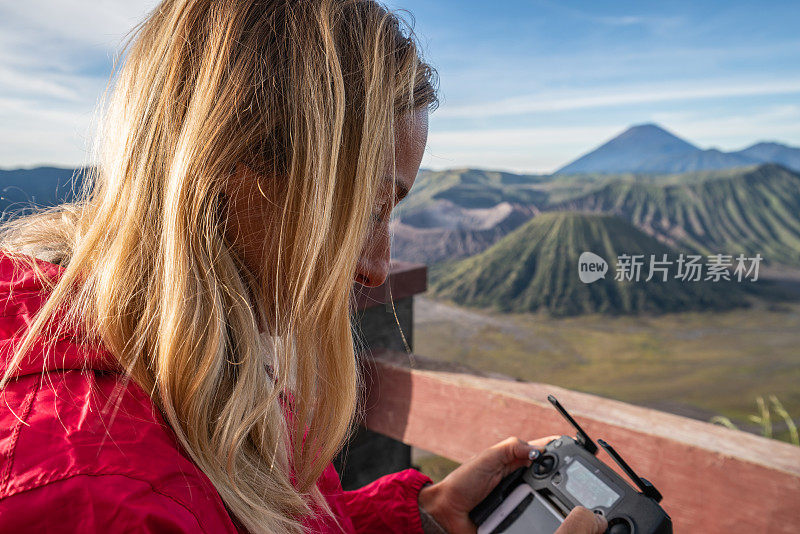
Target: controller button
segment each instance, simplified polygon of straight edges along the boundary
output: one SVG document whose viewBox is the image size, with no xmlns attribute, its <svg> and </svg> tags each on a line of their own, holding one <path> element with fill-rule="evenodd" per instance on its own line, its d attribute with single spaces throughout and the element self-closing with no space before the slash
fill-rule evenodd
<svg viewBox="0 0 800 534">
<path fill-rule="evenodd" d="M 561 474 L 560 473 L 556 473 L 552 478 L 552 480 L 554 484 L 558 484 L 561 482 L 562 478 Z"/>
<path fill-rule="evenodd" d="M 608 534 L 630 534 L 633 532 L 633 528 L 629 520 L 625 518 L 621 517 L 617 517 L 610 520 L 609 523 L 608 530 L 605 532 Z"/>
<path fill-rule="evenodd" d="M 562 444 L 562 443 L 561 439 L 558 439 L 553 442 L 553 447 L 556 448 L 560 447 Z"/>
</svg>

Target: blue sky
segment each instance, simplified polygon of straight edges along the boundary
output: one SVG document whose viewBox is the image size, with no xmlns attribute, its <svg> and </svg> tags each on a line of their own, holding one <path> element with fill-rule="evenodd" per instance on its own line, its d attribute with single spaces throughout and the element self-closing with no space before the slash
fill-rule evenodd
<svg viewBox="0 0 800 534">
<path fill-rule="evenodd" d="M 534 172 L 552 171 L 633 124 L 654 121 L 704 148 L 738 149 L 762 139 L 800 145 L 800 37 L 796 30 L 800 15 L 800 2 L 727 2 L 524 1 L 393 0 L 389 6 L 411 10 L 427 58 L 440 72 L 442 105 L 433 115 L 424 166 L 438 168 L 471 166 Z M 0 5 L 0 168 L 41 164 L 75 165 L 86 162 L 93 109 L 104 86 L 114 53 L 125 32 L 157 2 L 150 0 L 34 0 Z"/>
</svg>

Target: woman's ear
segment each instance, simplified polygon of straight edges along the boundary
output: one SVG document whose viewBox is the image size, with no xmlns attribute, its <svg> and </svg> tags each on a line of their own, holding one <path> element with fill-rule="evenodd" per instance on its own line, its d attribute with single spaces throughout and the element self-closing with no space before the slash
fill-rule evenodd
<svg viewBox="0 0 800 534">
<path fill-rule="evenodd" d="M 218 221 L 222 226 L 224 232 L 225 225 L 227 224 L 229 205 L 229 198 L 225 191 L 220 191 L 217 195 L 214 205 L 215 213 Z"/>
<path fill-rule="evenodd" d="M 275 178 L 272 174 L 257 171 L 251 166 L 242 162 L 238 162 L 223 186 L 223 192 L 236 203 L 245 199 L 250 203 L 254 194 L 274 203 L 275 199 L 271 196 L 277 192 L 273 190 Z"/>
<path fill-rule="evenodd" d="M 239 162 L 232 173 L 220 187 L 218 203 L 223 223 L 224 236 L 228 244 L 240 254 L 248 268 L 257 274 L 265 263 L 265 256 L 270 258 L 273 252 L 270 248 L 275 246 L 274 232 L 280 223 L 282 205 L 280 196 L 284 194 L 276 185 L 277 181 L 272 175 L 259 173 L 252 166 Z"/>
<path fill-rule="evenodd" d="M 235 191 L 242 187 L 247 176 L 251 176 L 255 174 L 250 168 L 250 167 L 238 161 L 233 167 L 233 168 L 223 185 L 222 192 L 229 197 L 235 196 Z"/>
<path fill-rule="evenodd" d="M 224 179 L 216 198 L 216 214 L 220 223 L 223 236 L 231 243 L 238 241 L 240 230 L 241 218 L 244 214 L 237 211 L 241 209 L 243 204 L 243 189 L 249 180 L 255 179 L 255 173 L 245 164 L 238 162 L 232 166 L 228 176 Z"/>
</svg>

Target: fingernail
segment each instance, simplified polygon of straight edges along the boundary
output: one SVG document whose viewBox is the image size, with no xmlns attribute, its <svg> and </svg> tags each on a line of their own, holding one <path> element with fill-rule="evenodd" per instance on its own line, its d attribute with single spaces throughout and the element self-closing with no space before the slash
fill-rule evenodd
<svg viewBox="0 0 800 534">
<path fill-rule="evenodd" d="M 540 451 L 537 449 L 531 449 L 528 454 L 528 457 L 530 461 L 534 461 L 536 459 L 540 456 Z"/>
</svg>

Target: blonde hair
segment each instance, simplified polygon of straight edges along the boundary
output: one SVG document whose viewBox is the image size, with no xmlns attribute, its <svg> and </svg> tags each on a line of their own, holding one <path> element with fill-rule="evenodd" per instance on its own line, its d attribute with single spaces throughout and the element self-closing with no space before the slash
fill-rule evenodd
<svg viewBox="0 0 800 534">
<path fill-rule="evenodd" d="M 436 104 L 435 72 L 421 60 L 410 28 L 396 15 L 372 0 L 165 0 L 136 28 L 124 49 L 128 52 L 104 100 L 95 159 L 78 200 L 5 223 L 0 230 L 0 247 L 53 260 L 67 267 L 16 352 L 0 387 L 5 385 L 36 337 L 50 333 L 51 325 L 75 324 L 116 357 L 127 376 L 149 392 L 191 457 L 214 484 L 229 510 L 250 532 L 299 532 L 302 518 L 317 506 L 330 513 L 314 483 L 344 442 L 352 424 L 359 384 L 351 321 L 353 280 L 386 163 L 394 161 L 394 122 L 400 114 Z M 274 229 L 280 256 L 260 274 L 249 271 L 225 235 L 224 185 L 237 163 L 245 163 L 261 176 L 277 176 L 285 193 L 280 224 Z M 290 425 L 279 402 L 284 391 L 292 392 Z M 56 311 L 67 319 L 55 324 Z"/>
</svg>

